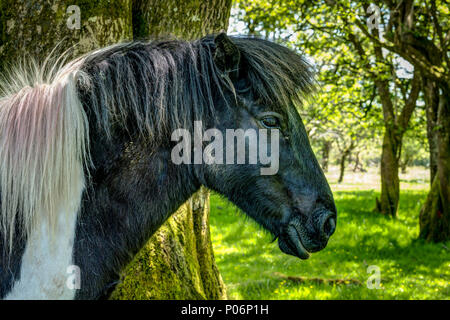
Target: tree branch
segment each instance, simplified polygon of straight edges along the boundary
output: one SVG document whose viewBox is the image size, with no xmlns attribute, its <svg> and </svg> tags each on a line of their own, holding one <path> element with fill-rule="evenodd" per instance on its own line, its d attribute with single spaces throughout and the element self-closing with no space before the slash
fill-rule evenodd
<svg viewBox="0 0 450 320">
<path fill-rule="evenodd" d="M 415 70 L 413 78 L 411 87 L 408 98 L 406 99 L 405 104 L 401 113 L 398 119 L 398 124 L 400 133 L 403 134 L 407 128 L 413 112 L 416 106 L 416 104 L 421 88 L 421 83 L 422 81 L 419 70 Z"/>
</svg>

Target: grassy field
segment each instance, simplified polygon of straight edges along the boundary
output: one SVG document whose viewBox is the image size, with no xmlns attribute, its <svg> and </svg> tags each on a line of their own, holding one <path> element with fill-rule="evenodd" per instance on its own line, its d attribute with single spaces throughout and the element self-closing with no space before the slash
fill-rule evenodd
<svg viewBox="0 0 450 320">
<path fill-rule="evenodd" d="M 216 260 L 226 285 L 230 299 L 450 299 L 450 243 L 438 244 L 430 244 L 417 239 L 419 231 L 418 216 L 421 205 L 426 195 L 429 182 L 425 179 L 428 171 L 416 168 L 401 176 L 401 198 L 398 216 L 396 220 L 388 218 L 372 212 L 379 187 L 378 176 L 375 168 L 364 174 L 349 173 L 340 186 L 335 183 L 337 175 L 336 168 L 332 168 L 328 176 L 338 210 L 338 218 L 337 229 L 324 250 L 314 254 L 306 261 L 283 254 L 269 235 L 235 208 L 232 204 L 215 194 L 211 195 L 211 231 Z M 368 271 L 369 266 L 375 266 L 379 268 L 381 279 L 379 289 L 369 289 L 366 284 L 375 271 Z"/>
</svg>

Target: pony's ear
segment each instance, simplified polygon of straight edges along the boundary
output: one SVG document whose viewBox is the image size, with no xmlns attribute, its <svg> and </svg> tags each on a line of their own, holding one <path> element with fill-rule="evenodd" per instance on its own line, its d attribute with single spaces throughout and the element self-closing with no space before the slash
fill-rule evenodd
<svg viewBox="0 0 450 320">
<path fill-rule="evenodd" d="M 219 33 L 214 39 L 215 44 L 216 48 L 214 55 L 214 61 L 217 66 L 222 72 L 227 73 L 233 78 L 238 76 L 238 72 L 240 60 L 240 53 L 238 48 L 225 33 Z"/>
</svg>

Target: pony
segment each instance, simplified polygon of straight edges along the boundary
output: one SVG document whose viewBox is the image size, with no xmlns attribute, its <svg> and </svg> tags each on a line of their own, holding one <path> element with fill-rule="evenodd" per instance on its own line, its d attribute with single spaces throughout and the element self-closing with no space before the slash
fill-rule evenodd
<svg viewBox="0 0 450 320">
<path fill-rule="evenodd" d="M 297 52 L 272 42 L 256 38 L 231 36 L 221 33 L 190 41 L 179 40 L 137 41 L 118 44 L 92 52 L 69 62 L 50 63 L 48 58 L 42 67 L 23 68 L 2 81 L 0 103 L 0 299 L 97 299 L 106 297 L 120 277 L 121 271 L 151 236 L 177 208 L 202 186 L 222 194 L 274 236 L 283 252 L 304 259 L 325 247 L 336 226 L 337 213 L 331 190 L 311 148 L 299 111 L 305 99 L 315 88 L 312 67 Z M 171 156 L 175 143 L 171 138 L 173 131 L 182 128 L 193 134 L 195 121 L 202 121 L 204 128 L 214 128 L 225 135 L 227 129 L 265 129 L 278 132 L 267 144 L 278 143 L 279 168 L 275 174 L 261 175 L 262 163 L 219 164 L 215 163 L 173 163 Z M 74 265 L 80 270 L 81 286 L 74 289 L 66 285 L 67 269 Z"/>
</svg>

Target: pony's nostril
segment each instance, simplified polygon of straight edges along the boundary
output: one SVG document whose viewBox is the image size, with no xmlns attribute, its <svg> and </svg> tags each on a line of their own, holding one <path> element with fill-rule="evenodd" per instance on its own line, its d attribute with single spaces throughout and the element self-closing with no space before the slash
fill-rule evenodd
<svg viewBox="0 0 450 320">
<path fill-rule="evenodd" d="M 322 228 L 322 234 L 327 238 L 328 238 L 334 233 L 336 226 L 336 221 L 333 215 L 330 215 L 324 222 Z"/>
</svg>

